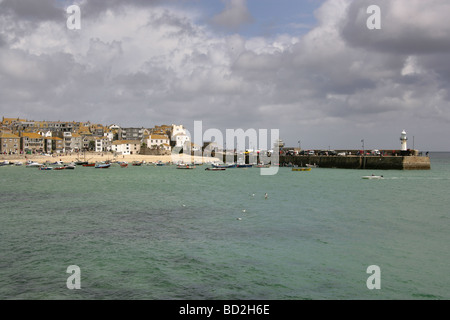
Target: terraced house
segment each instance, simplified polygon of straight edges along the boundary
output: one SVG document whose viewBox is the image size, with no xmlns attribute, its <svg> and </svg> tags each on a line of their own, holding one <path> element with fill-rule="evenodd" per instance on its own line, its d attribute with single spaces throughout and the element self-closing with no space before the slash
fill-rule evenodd
<svg viewBox="0 0 450 320">
<path fill-rule="evenodd" d="M 20 137 L 11 133 L 0 133 L 0 153 L 5 154 L 18 154 L 20 151 Z"/>
<path fill-rule="evenodd" d="M 21 142 L 21 150 L 22 150 L 26 153 L 40 153 L 44 152 L 44 137 L 37 133 L 22 133 Z"/>
</svg>

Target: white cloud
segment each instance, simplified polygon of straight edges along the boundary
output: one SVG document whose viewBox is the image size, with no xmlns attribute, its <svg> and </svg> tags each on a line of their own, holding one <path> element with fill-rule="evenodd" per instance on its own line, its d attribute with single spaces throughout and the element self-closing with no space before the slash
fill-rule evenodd
<svg viewBox="0 0 450 320">
<path fill-rule="evenodd" d="M 392 147 L 396 146 L 398 132 L 408 124 L 434 144 L 432 136 L 437 127 L 448 128 L 450 70 L 447 36 L 448 26 L 442 18 L 448 7 L 445 1 L 427 1 L 427 13 L 420 1 L 379 1 L 385 20 L 380 35 L 366 37 L 364 5 L 374 1 L 328 0 L 316 13 L 319 23 L 304 36 L 280 35 L 273 37 L 245 37 L 239 34 L 219 35 L 205 25 L 196 24 L 198 13 L 152 4 L 129 5 L 121 1 L 107 10 L 98 5 L 96 13 L 82 15 L 82 30 L 67 30 L 64 19 L 44 19 L 31 23 L 17 13 L 0 13 L 0 112 L 7 117 L 14 109 L 14 115 L 38 119 L 42 117 L 42 108 L 58 119 L 78 119 L 137 126 L 150 126 L 163 123 L 179 122 L 189 127 L 196 120 L 204 120 L 204 126 L 223 128 L 281 128 L 284 141 L 295 144 L 300 135 L 307 136 L 318 145 L 336 145 L 354 139 L 356 128 L 390 144 L 390 127 L 395 134 Z M 249 13 L 244 1 L 230 1 L 220 16 L 228 26 L 238 26 L 248 21 Z M 417 41 L 411 38 L 408 29 L 413 27 L 411 16 L 417 17 Z M 423 126 L 432 122 L 433 128 Z M 420 48 L 422 39 L 426 48 Z"/>
</svg>

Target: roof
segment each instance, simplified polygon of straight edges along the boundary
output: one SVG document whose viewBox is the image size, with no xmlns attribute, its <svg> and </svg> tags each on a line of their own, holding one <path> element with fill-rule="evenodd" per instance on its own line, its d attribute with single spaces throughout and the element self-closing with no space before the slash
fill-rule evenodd
<svg viewBox="0 0 450 320">
<path fill-rule="evenodd" d="M 0 133 L 0 138 L 12 138 L 19 139 L 20 137 L 16 135 L 9 133 Z"/>
<path fill-rule="evenodd" d="M 170 139 L 166 136 L 160 135 L 152 135 L 151 134 L 150 139 Z"/>
<path fill-rule="evenodd" d="M 112 144 L 114 145 L 131 144 L 140 144 L 140 141 L 138 140 L 115 140 L 117 141 L 113 141 Z"/>
<path fill-rule="evenodd" d="M 33 139 L 41 139 L 44 137 L 40 135 L 37 133 L 31 132 L 29 133 L 23 133 L 22 135 L 23 137 L 27 137 Z"/>
</svg>

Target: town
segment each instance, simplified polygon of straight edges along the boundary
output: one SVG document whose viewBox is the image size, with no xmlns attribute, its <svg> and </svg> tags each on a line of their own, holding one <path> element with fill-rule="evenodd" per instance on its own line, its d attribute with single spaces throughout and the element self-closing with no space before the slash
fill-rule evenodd
<svg viewBox="0 0 450 320">
<path fill-rule="evenodd" d="M 143 154 L 148 155 L 170 155 L 174 149 L 180 150 L 184 147 L 189 146 L 193 152 L 201 147 L 192 143 L 183 125 L 163 125 L 150 128 L 125 128 L 115 124 L 107 126 L 90 122 L 38 121 L 15 118 L 7 118 L 3 117 L 0 126 L 0 153 L 6 155 L 31 154 L 58 154 L 77 153 L 85 151 L 98 152 L 110 152 L 123 155 Z"/>
</svg>

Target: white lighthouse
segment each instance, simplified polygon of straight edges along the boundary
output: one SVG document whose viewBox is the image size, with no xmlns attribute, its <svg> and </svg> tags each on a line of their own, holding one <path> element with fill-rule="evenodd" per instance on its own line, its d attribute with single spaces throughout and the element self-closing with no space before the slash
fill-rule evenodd
<svg viewBox="0 0 450 320">
<path fill-rule="evenodd" d="M 403 130 L 401 134 L 400 140 L 401 142 L 401 151 L 407 151 L 407 139 L 408 141 L 405 130 Z"/>
</svg>

